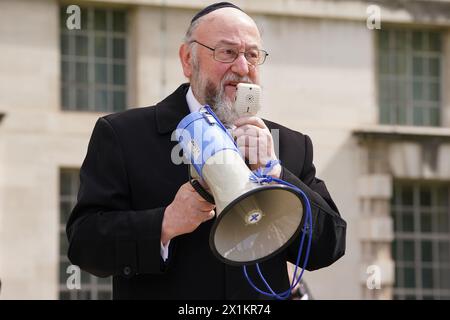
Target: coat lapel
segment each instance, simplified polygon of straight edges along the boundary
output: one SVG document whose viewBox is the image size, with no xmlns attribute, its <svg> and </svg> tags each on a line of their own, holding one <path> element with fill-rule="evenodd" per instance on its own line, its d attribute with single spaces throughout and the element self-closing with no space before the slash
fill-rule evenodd
<svg viewBox="0 0 450 320">
<path fill-rule="evenodd" d="M 173 132 L 182 118 L 189 114 L 190 111 L 186 99 L 186 94 L 189 88 L 189 83 L 185 83 L 180 86 L 170 95 L 156 105 L 156 121 L 157 129 L 160 134 L 164 134 Z"/>
</svg>

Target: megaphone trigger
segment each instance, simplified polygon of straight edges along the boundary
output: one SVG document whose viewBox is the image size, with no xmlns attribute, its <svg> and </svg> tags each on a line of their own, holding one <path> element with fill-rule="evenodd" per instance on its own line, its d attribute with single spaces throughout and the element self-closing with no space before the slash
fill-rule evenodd
<svg viewBox="0 0 450 320">
<path fill-rule="evenodd" d="M 198 180 L 194 179 L 190 179 L 190 181 L 189 181 L 191 185 L 202 198 L 210 203 L 215 205 L 215 201 L 213 196 L 204 188 Z"/>
</svg>

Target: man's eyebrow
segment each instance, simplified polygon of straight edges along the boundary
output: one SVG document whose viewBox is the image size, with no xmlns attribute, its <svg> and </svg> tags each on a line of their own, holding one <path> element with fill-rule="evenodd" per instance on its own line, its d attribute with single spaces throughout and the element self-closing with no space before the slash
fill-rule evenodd
<svg viewBox="0 0 450 320">
<path fill-rule="evenodd" d="M 219 41 L 218 41 L 216 45 L 223 44 L 227 45 L 231 45 L 238 46 L 239 44 L 239 43 L 229 40 L 224 39 Z M 245 47 L 249 48 L 258 48 L 260 47 L 256 44 L 252 44 Z"/>
</svg>

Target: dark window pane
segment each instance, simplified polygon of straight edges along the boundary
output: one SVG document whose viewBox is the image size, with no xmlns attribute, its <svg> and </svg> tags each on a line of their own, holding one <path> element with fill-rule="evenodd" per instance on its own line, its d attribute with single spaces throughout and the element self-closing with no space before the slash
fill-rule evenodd
<svg viewBox="0 0 450 320">
<path fill-rule="evenodd" d="M 77 56 L 87 56 L 88 54 L 88 40 L 87 36 L 79 35 L 75 37 L 75 51 Z"/>
<path fill-rule="evenodd" d="M 103 31 L 107 30 L 107 15 L 106 11 L 102 10 L 95 10 L 94 13 L 94 18 L 95 24 L 94 22 L 95 30 L 99 30 Z"/>
<path fill-rule="evenodd" d="M 430 241 L 422 241 L 421 246 L 422 261 L 425 262 L 432 262 L 433 260 L 432 246 L 432 242 Z"/>
<path fill-rule="evenodd" d="M 67 223 L 69 217 L 72 209 L 73 209 L 74 205 L 70 202 L 66 201 L 60 201 L 60 209 L 61 219 L 60 223 L 63 224 Z"/>
<path fill-rule="evenodd" d="M 61 37 L 61 51 L 62 55 L 66 55 L 70 54 L 70 39 L 68 35 L 64 34 L 62 34 Z"/>
<path fill-rule="evenodd" d="M 72 264 L 69 262 L 63 261 L 65 262 L 60 262 L 59 277 L 59 283 L 65 286 L 68 278 L 71 274 L 69 273 L 67 273 L 67 268 Z"/>
<path fill-rule="evenodd" d="M 418 81 L 414 81 L 413 84 L 413 96 L 414 100 L 419 101 L 423 100 L 424 96 L 423 91 L 423 86 L 422 82 Z"/>
<path fill-rule="evenodd" d="M 384 104 L 384 105 L 382 104 L 380 108 L 380 123 L 385 124 L 391 123 L 390 122 L 390 118 L 391 120 L 390 113 L 390 109 L 389 105 Z"/>
<path fill-rule="evenodd" d="M 401 190 L 401 196 L 402 204 L 405 205 L 413 205 L 413 188 L 410 186 L 403 186 Z"/>
<path fill-rule="evenodd" d="M 121 91 L 115 91 L 113 97 L 113 104 L 114 110 L 112 111 L 121 111 L 126 109 L 126 97 L 125 92 Z"/>
<path fill-rule="evenodd" d="M 397 260 L 397 242 L 394 238 L 394 241 L 391 242 L 391 248 L 392 258 L 395 260 Z"/>
<path fill-rule="evenodd" d="M 60 195 L 71 195 L 73 191 L 72 190 L 72 174 L 68 171 L 62 171 L 60 175 Z"/>
<path fill-rule="evenodd" d="M 431 76 L 438 77 L 440 74 L 440 60 L 437 58 L 431 58 L 428 60 L 429 64 L 429 75 Z"/>
<path fill-rule="evenodd" d="M 413 60 L 413 75 L 416 76 L 422 76 L 423 74 L 423 58 L 419 57 L 414 57 Z"/>
<path fill-rule="evenodd" d="M 406 42 L 406 33 L 403 31 L 397 31 L 394 33 L 395 37 L 395 49 L 397 49 L 399 51 L 404 51 L 406 48 L 407 47 Z"/>
<path fill-rule="evenodd" d="M 430 114 L 430 125 L 433 126 L 439 126 L 440 124 L 440 112 L 439 108 L 430 108 L 429 112 Z"/>
<path fill-rule="evenodd" d="M 67 86 L 63 86 L 61 92 L 62 90 L 62 105 L 64 109 L 68 110 L 73 109 L 73 105 L 70 98 L 71 93 L 74 89 Z"/>
<path fill-rule="evenodd" d="M 126 17 L 125 12 L 121 11 L 114 11 L 113 14 L 113 29 L 114 31 L 125 32 L 126 30 Z"/>
<path fill-rule="evenodd" d="M 424 125 L 424 122 L 423 111 L 421 107 L 414 107 L 413 110 L 413 124 L 416 125 Z"/>
<path fill-rule="evenodd" d="M 124 85 L 126 82 L 126 70 L 124 65 L 114 65 L 113 68 L 113 83 L 117 85 Z"/>
<path fill-rule="evenodd" d="M 414 268 L 411 268 L 407 267 L 409 268 L 404 268 L 403 273 L 404 271 L 404 286 L 407 288 L 415 288 L 416 284 L 415 279 L 415 272 Z"/>
<path fill-rule="evenodd" d="M 95 56 L 98 57 L 106 57 L 107 55 L 107 44 L 106 37 L 100 36 L 96 36 L 95 39 Z"/>
<path fill-rule="evenodd" d="M 429 100 L 432 101 L 439 101 L 440 99 L 440 92 L 439 83 L 431 82 L 429 84 Z"/>
<path fill-rule="evenodd" d="M 76 63 L 76 81 L 79 83 L 87 83 L 88 81 L 88 64 L 86 63 Z"/>
<path fill-rule="evenodd" d="M 446 209 L 442 209 L 437 212 L 438 227 L 438 231 L 440 232 L 447 233 L 450 231 L 449 228 L 449 215 L 448 210 L 450 209 L 444 210 Z"/>
<path fill-rule="evenodd" d="M 403 270 L 399 267 L 397 265 L 395 268 L 395 287 L 397 287 L 395 288 L 402 287 L 403 279 L 402 281 L 400 274 L 401 276 L 401 270 Z"/>
<path fill-rule="evenodd" d="M 83 287 L 83 285 L 90 284 L 92 281 L 93 276 L 88 273 L 84 271 L 81 271 L 81 289 L 84 290 Z"/>
<path fill-rule="evenodd" d="M 101 83 L 106 84 L 107 82 L 107 64 L 101 63 L 96 63 L 95 66 L 95 80 L 97 83 Z"/>
<path fill-rule="evenodd" d="M 422 187 L 420 191 L 420 205 L 423 207 L 427 207 L 431 206 L 431 192 L 430 188 L 426 187 Z"/>
<path fill-rule="evenodd" d="M 414 230 L 414 216 L 412 212 L 404 212 L 402 215 L 402 231 L 407 232 L 413 232 Z"/>
<path fill-rule="evenodd" d="M 383 50 L 387 50 L 389 47 L 389 31 L 383 30 L 381 30 L 379 34 L 379 44 L 381 49 Z"/>
<path fill-rule="evenodd" d="M 104 90 L 96 90 L 95 95 L 95 106 L 97 111 L 106 111 L 108 106 L 108 91 Z"/>
<path fill-rule="evenodd" d="M 448 241 L 439 241 L 438 247 L 439 255 L 439 262 L 442 263 L 449 263 L 450 261 L 450 242 Z"/>
<path fill-rule="evenodd" d="M 385 54 L 381 54 L 379 60 L 380 74 L 389 74 L 391 71 L 390 66 L 389 55 Z"/>
<path fill-rule="evenodd" d="M 61 78 L 63 82 L 68 82 L 73 80 L 72 78 L 71 80 L 70 65 L 71 63 L 66 61 L 62 61 L 61 70 Z"/>
<path fill-rule="evenodd" d="M 419 32 L 413 32 L 412 35 L 413 49 L 416 50 L 422 50 L 423 48 L 423 32 L 417 31 Z"/>
<path fill-rule="evenodd" d="M 77 88 L 76 91 L 76 108 L 79 110 L 87 110 L 89 109 L 88 100 L 88 90 L 84 88 Z"/>
<path fill-rule="evenodd" d="M 422 288 L 433 288 L 433 273 L 431 268 L 423 268 L 422 271 Z"/>
<path fill-rule="evenodd" d="M 420 216 L 421 226 L 421 231 L 424 232 L 432 232 L 432 215 L 429 213 L 428 212 L 426 213 L 422 212 Z"/>
<path fill-rule="evenodd" d="M 413 241 L 403 241 L 403 261 L 408 262 L 414 262 L 415 258 L 415 254 L 414 243 Z"/>
<path fill-rule="evenodd" d="M 440 51 L 441 49 L 441 38 L 440 33 L 434 32 L 430 32 L 429 35 L 429 49 L 432 51 Z"/>
<path fill-rule="evenodd" d="M 67 29 L 66 28 L 66 11 L 67 7 L 65 6 L 61 6 L 59 12 L 60 23 L 59 26 L 61 30 Z"/>
<path fill-rule="evenodd" d="M 441 267 L 439 273 L 439 285 L 441 289 L 450 289 L 450 268 Z"/>
<path fill-rule="evenodd" d="M 439 187 L 437 191 L 437 205 L 440 206 L 444 206 L 444 207 L 449 205 L 449 199 L 450 195 L 449 192 L 449 188 L 445 187 Z"/>
<path fill-rule="evenodd" d="M 406 124 L 407 118 L 406 112 L 406 108 L 400 107 L 396 110 L 398 111 L 398 116 L 397 123 L 400 124 Z"/>
<path fill-rule="evenodd" d="M 91 29 L 92 27 L 88 25 L 88 8 L 86 8 L 80 7 L 80 14 L 81 12 L 80 21 L 80 29 L 83 30 Z M 66 16 L 69 17 L 69 15 Z"/>
<path fill-rule="evenodd" d="M 399 54 L 395 56 L 395 71 L 397 75 L 404 75 L 406 72 L 406 60 L 404 55 L 401 55 Z"/>
<path fill-rule="evenodd" d="M 118 59 L 125 59 L 126 53 L 126 44 L 125 39 L 119 38 L 114 38 L 113 41 L 113 58 Z"/>
<path fill-rule="evenodd" d="M 394 89 L 396 93 L 396 100 L 397 104 L 402 105 L 403 105 L 406 100 L 406 85 L 401 81 L 396 81 L 394 85 Z"/>
<path fill-rule="evenodd" d="M 67 256 L 68 248 L 68 242 L 67 237 L 65 232 L 60 232 L 60 255 L 65 256 Z"/>
</svg>

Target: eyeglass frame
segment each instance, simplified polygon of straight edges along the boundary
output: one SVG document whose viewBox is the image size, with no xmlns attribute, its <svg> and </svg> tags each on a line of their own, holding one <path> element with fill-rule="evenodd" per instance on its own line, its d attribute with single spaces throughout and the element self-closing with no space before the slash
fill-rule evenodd
<svg viewBox="0 0 450 320">
<path fill-rule="evenodd" d="M 213 56 L 214 60 L 219 62 L 226 63 L 233 63 L 238 58 L 240 53 L 243 53 L 245 58 L 249 64 L 253 66 L 260 65 L 264 64 L 264 63 L 266 59 L 269 54 L 268 52 L 262 49 L 257 49 L 259 52 L 263 54 L 264 58 L 261 63 L 255 64 L 250 63 L 246 55 L 247 53 L 247 51 L 239 51 L 233 61 L 226 62 L 226 61 L 217 60 L 215 54 L 216 49 L 221 46 L 217 46 L 214 48 L 212 48 L 196 40 L 193 40 L 189 42 L 189 44 L 196 43 L 212 51 L 213 51 Z"/>
</svg>

